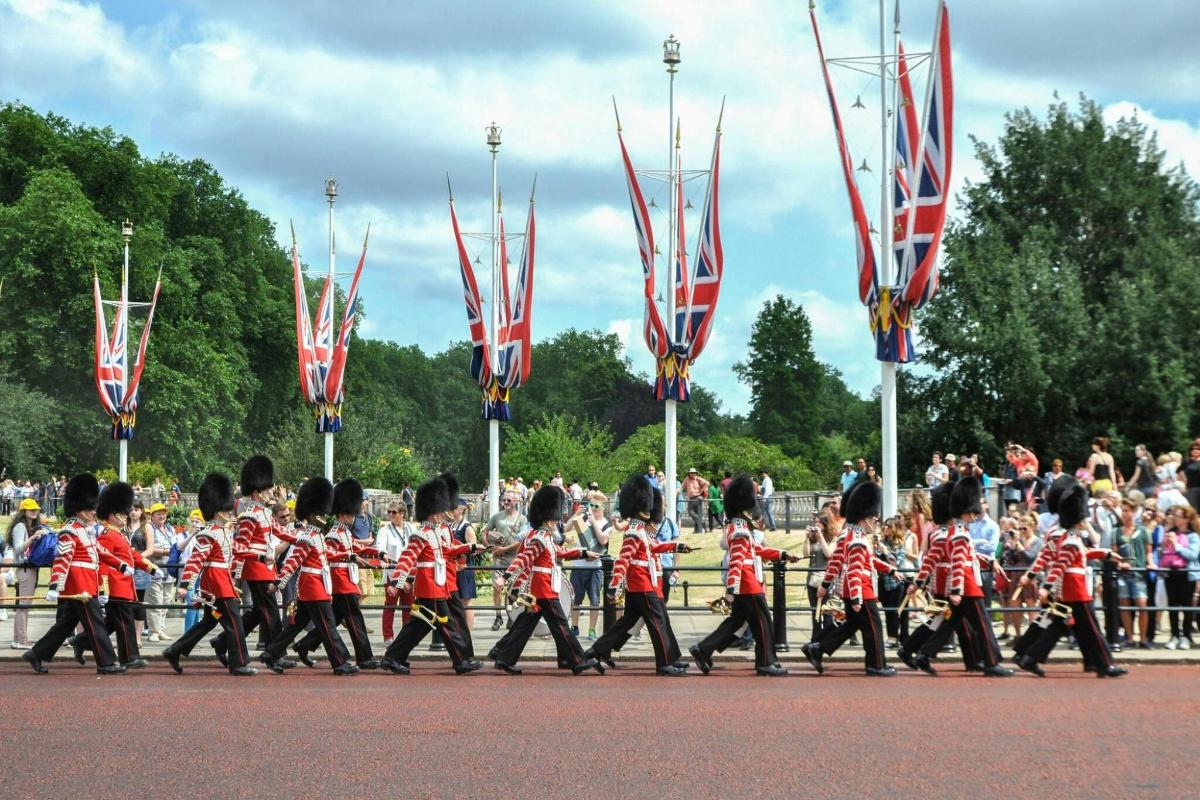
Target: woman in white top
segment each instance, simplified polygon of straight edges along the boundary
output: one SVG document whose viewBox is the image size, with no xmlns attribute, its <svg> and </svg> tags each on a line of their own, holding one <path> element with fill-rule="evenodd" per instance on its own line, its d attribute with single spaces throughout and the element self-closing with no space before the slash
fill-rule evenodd
<svg viewBox="0 0 1200 800">
<path fill-rule="evenodd" d="M 41 521 L 39 504 L 31 498 L 26 498 L 20 502 L 17 513 L 10 522 L 6 538 L 11 548 L 11 560 L 15 562 L 24 561 L 32 543 L 50 531 Z M 10 647 L 14 649 L 28 649 L 33 645 L 28 636 L 28 619 L 30 602 L 26 601 L 18 601 L 14 616 L 13 635 Z M 31 596 L 36 592 L 39 573 L 38 567 L 22 567 L 15 570 L 17 592 L 18 596 Z"/>
<path fill-rule="evenodd" d="M 416 529 L 414 525 L 407 520 L 407 506 L 401 502 L 392 502 L 388 508 L 388 521 L 382 525 L 377 533 L 374 546 L 383 552 L 387 561 L 393 563 L 398 560 Z M 401 608 L 403 623 L 407 623 L 410 615 L 409 607 L 413 601 L 411 590 L 394 587 L 388 583 L 385 587 L 385 608 L 382 614 L 382 626 L 385 645 L 390 645 L 394 637 L 394 619 L 397 605 Z"/>
</svg>

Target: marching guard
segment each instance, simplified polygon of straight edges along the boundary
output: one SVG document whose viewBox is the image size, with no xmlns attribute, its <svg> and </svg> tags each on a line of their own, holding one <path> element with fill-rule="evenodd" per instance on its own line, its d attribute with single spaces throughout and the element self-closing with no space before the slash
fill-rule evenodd
<svg viewBox="0 0 1200 800">
<path fill-rule="evenodd" d="M 1018 581 L 1018 587 L 1023 588 L 1032 580 L 1038 580 L 1041 586 L 1046 586 L 1049 572 L 1057 557 L 1059 548 L 1066 534 L 1057 517 L 1059 500 L 1062 494 L 1075 480 L 1072 476 L 1063 475 L 1052 484 L 1046 495 L 1047 510 L 1055 516 L 1043 537 L 1043 545 L 1028 570 Z M 1043 635 L 1053 630 L 1055 644 L 1067 631 L 1066 616 L 1052 605 L 1045 605 L 1034 620 L 1013 643 L 1014 662 L 1024 670 L 1040 676 L 1044 674 L 1038 665 L 1044 662 L 1053 646 L 1041 649 L 1046 654 L 1042 661 L 1023 661 L 1022 657 Z"/>
<path fill-rule="evenodd" d="M 449 628 L 447 560 L 486 549 L 476 544 L 458 544 L 446 546 L 438 529 L 452 507 L 450 488 L 440 475 L 419 485 L 415 500 L 415 516 L 422 526 L 412 537 L 399 559 L 389 581 L 395 587 L 411 586 L 415 600 L 410 617 L 386 651 L 378 666 L 396 674 L 408 674 L 410 670 L 407 658 L 413 649 L 433 630 L 439 628 L 456 673 L 465 674 L 479 669 L 482 663 L 467 656 L 468 648 L 458 631 Z"/>
<path fill-rule="evenodd" d="M 241 615 L 241 626 L 246 637 L 261 624 L 266 630 L 265 638 L 268 642 L 276 637 L 283 626 L 277 597 L 278 585 L 276 581 L 275 560 L 272 537 L 290 542 L 294 538 L 275 521 L 272 510 L 274 481 L 273 462 L 265 455 L 253 455 L 244 463 L 240 475 L 240 490 L 243 497 L 237 520 L 237 532 L 233 540 L 233 556 L 236 562 L 233 574 L 234 585 L 245 580 L 251 596 L 251 607 Z M 228 633 L 224 631 L 211 640 L 211 644 L 222 664 L 228 666 Z M 282 657 L 277 662 L 285 668 L 295 667 L 296 661 Z"/>
<path fill-rule="evenodd" d="M 353 675 L 360 671 L 358 665 L 350 661 L 349 653 L 337 630 L 337 623 L 332 604 L 333 583 L 327 553 L 325 528 L 334 503 L 334 487 L 326 478 L 309 478 L 298 490 L 295 509 L 296 522 L 294 531 L 296 540 L 278 574 L 279 582 L 284 585 L 298 572 L 295 616 L 268 645 L 261 657 L 273 672 L 281 675 L 285 669 L 278 663 L 291 642 L 311 624 L 314 632 L 323 646 L 336 675 Z M 305 649 L 300 656 L 307 666 L 314 666 Z"/>
<path fill-rule="evenodd" d="M 917 669 L 913 656 L 947 619 L 948 613 L 941 613 L 941 608 L 949 609 L 948 587 L 950 566 L 947 549 L 947 541 L 950 535 L 949 526 L 953 524 L 950 501 L 954 483 L 952 478 L 932 490 L 930 494 L 932 521 L 938 527 L 930 534 L 928 547 L 908 597 L 912 598 L 917 590 L 927 590 L 932 580 L 932 595 L 937 604 L 935 611 L 927 613 L 927 618 L 899 647 L 898 656 L 911 669 Z M 976 640 L 980 635 L 972 625 L 963 625 L 956 632 L 960 654 L 967 672 L 982 669 L 976 647 Z"/>
<path fill-rule="evenodd" d="M 1093 608 L 1092 570 L 1086 566 L 1089 560 L 1119 558 L 1112 550 L 1088 548 L 1081 535 L 1087 528 L 1088 510 L 1088 492 L 1084 486 L 1072 478 L 1072 482 L 1063 489 L 1058 504 L 1059 525 L 1066 533 L 1060 544 L 1046 582 L 1039 591 L 1043 603 L 1053 603 L 1058 600 L 1069 608 L 1061 611 L 1067 615 L 1065 623 L 1073 632 L 1085 665 L 1095 671 L 1098 677 L 1118 677 L 1128 673 L 1126 668 L 1115 665 L 1110 650 L 1097 622 Z M 1047 627 L 1017 661 L 1019 667 L 1040 676 L 1042 672 L 1037 665 L 1043 662 L 1062 634 L 1053 627 Z M 1122 561 L 1121 568 L 1129 568 Z"/>
<path fill-rule="evenodd" d="M 487 656 L 494 659 L 495 667 L 510 674 L 520 674 L 521 670 L 515 666 L 540 619 L 545 620 L 559 652 L 576 676 L 591 668 L 603 675 L 604 668 L 597 659 L 586 657 L 570 627 L 559 598 L 563 577 L 559 560 L 578 558 L 594 559 L 599 556 L 578 548 L 562 548 L 553 542 L 553 527 L 563 505 L 563 490 L 557 486 L 547 485 L 538 490 L 530 501 L 528 517 L 532 529 L 524 540 L 516 558 L 506 571 L 508 601 L 512 603 L 518 599 L 523 584 L 528 584 L 533 601 L 515 620 L 512 627 Z"/>
<path fill-rule="evenodd" d="M 607 592 L 613 601 L 623 590 L 625 595 L 624 613 L 614 626 L 606 630 L 584 653 L 585 658 L 594 658 L 615 668 L 610 654 L 618 643 L 623 643 L 638 620 L 643 620 L 653 646 L 657 674 L 680 677 L 686 674 L 687 662 L 681 660 L 679 650 L 663 600 L 662 575 L 659 554 L 666 552 L 689 553 L 693 548 L 680 542 L 656 542 L 653 530 L 648 524 L 653 522 L 656 491 L 641 473 L 632 476 L 621 486 L 618 499 L 618 511 L 628 522 L 620 552 L 614 564 L 612 576 Z"/>
<path fill-rule="evenodd" d="M 459 561 L 458 557 L 449 557 L 446 564 L 446 576 L 448 595 L 446 599 L 449 619 L 447 623 L 448 628 L 457 632 L 466 646 L 466 656 L 468 660 L 475 660 L 471 631 L 467 622 L 466 609 L 459 594 L 458 577 Z M 441 475 L 451 499 L 451 510 L 466 504 L 459 498 L 459 486 L 456 476 L 447 472 Z M 442 540 L 444 550 L 458 545 L 453 535 L 452 524 L 454 518 L 449 513 L 438 527 L 438 533 Z M 474 572 L 468 571 L 463 580 L 474 580 Z"/>
<path fill-rule="evenodd" d="M 967 525 L 982 514 L 982 486 L 976 477 L 969 476 L 958 479 L 951 493 L 951 514 L 955 519 L 954 530 L 947 540 L 950 568 L 949 586 L 950 616 L 946 623 L 939 626 L 912 657 L 912 665 L 930 675 L 937 675 L 930 660 L 962 625 L 973 625 L 972 632 L 979 635 L 976 648 L 977 654 L 983 663 L 982 674 L 993 677 L 1006 677 L 1012 675 L 1012 670 L 999 664 L 999 648 L 992 629 L 990 614 L 983 602 L 982 580 L 979 571 L 979 557 L 976 552 Z"/>
<path fill-rule="evenodd" d="M 88 647 L 94 652 L 98 674 L 121 674 L 127 669 L 116 663 L 116 657 L 107 633 L 105 620 L 99 600 L 99 571 L 102 564 L 132 576 L 132 569 L 96 543 L 95 528 L 99 489 L 97 479 L 91 473 L 73 476 L 64 490 L 63 509 L 67 524 L 58 531 L 56 557 L 51 570 L 50 586 L 45 599 L 58 602 L 55 624 L 21 657 L 38 673 L 49 672 L 43 662 L 50 661 L 77 626 L 81 624 Z"/>
<path fill-rule="evenodd" d="M 725 600 L 732 609 L 730 615 L 705 639 L 690 648 L 690 652 L 702 672 L 707 674 L 713 666 L 712 654 L 734 641 L 737 631 L 747 623 L 755 641 L 755 662 L 757 675 L 782 676 L 788 673 L 778 662 L 772 635 L 772 623 L 763 584 L 763 560 L 794 562 L 800 560 L 786 551 L 755 544 L 753 529 L 759 522 L 759 510 L 753 482 L 749 476 L 742 475 L 732 481 L 725 491 L 724 502 L 729 521 L 726 528 L 729 542 Z"/>
<path fill-rule="evenodd" d="M 105 563 L 100 566 L 101 585 L 107 584 L 107 596 L 102 592 L 100 598 L 105 611 L 107 634 L 116 634 L 119 663 L 128 669 L 141 669 L 150 663 L 141 657 L 138 645 L 134 611 L 137 601 L 132 575 L 134 568 L 153 574 L 158 568 L 143 557 L 142 553 L 132 548 L 126 536 L 128 522 L 135 498 L 133 489 L 128 483 L 117 481 L 107 485 L 100 494 L 96 514 L 103 528 L 96 542 L 120 561 L 123 568 L 114 568 Z M 83 665 L 87 638 L 82 634 L 77 634 L 69 640 L 73 647 L 76 661 Z"/>
<path fill-rule="evenodd" d="M 332 607 L 335 620 L 346 628 L 352 644 L 357 665 L 361 669 L 377 669 L 381 660 L 374 657 L 360 603 L 359 566 L 367 559 L 380 559 L 383 554 L 353 536 L 352 527 L 355 516 L 361 512 L 364 495 L 362 484 L 352 477 L 339 481 L 333 489 L 332 509 L 337 521 L 325 531 L 325 556 L 332 575 Z M 315 626 L 294 648 L 305 665 L 310 664 L 309 653 L 324 642 L 321 634 Z"/>
<path fill-rule="evenodd" d="M 832 654 L 856 633 L 862 632 L 866 674 L 870 676 L 889 677 L 896 674 L 895 669 L 886 664 L 883 647 L 882 623 L 878 605 L 876 585 L 878 571 L 892 572 L 892 565 L 874 556 L 870 538 L 877 528 L 881 502 L 881 488 L 872 481 L 864 481 L 855 484 L 847 491 L 840 505 L 841 513 L 845 520 L 842 551 L 845 559 L 841 563 L 831 560 L 822 582 L 823 598 L 841 570 L 843 602 L 847 604 L 844 623 L 824 631 L 818 638 L 802 647 L 802 652 L 819 674 L 824 672 L 822 658 Z"/>
<path fill-rule="evenodd" d="M 204 607 L 204 617 L 185 632 L 183 636 L 164 649 L 162 654 L 176 674 L 183 672 L 180 662 L 219 623 L 223 628 L 227 659 L 226 665 L 232 675 L 255 676 L 256 670 L 250 666 L 237 593 L 232 572 L 233 538 L 228 529 L 233 521 L 235 502 L 232 481 L 221 473 L 209 473 L 200 484 L 198 495 L 199 508 L 207 524 L 195 536 L 192 553 L 181 573 L 178 594 L 180 599 L 185 598 L 189 587 L 196 582 L 196 601 Z"/>
</svg>

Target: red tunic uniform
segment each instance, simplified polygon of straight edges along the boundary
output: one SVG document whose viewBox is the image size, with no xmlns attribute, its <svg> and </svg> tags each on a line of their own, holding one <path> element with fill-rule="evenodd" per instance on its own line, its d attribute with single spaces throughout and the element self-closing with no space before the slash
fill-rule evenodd
<svg viewBox="0 0 1200 800">
<path fill-rule="evenodd" d="M 447 558 L 446 571 L 446 582 L 448 593 L 455 593 L 458 589 L 457 573 L 460 567 L 466 563 L 462 557 Z M 444 548 L 451 547 L 456 544 L 449 524 L 439 524 L 437 530 Z"/>
<path fill-rule="evenodd" d="M 965 597 L 980 598 L 984 597 L 978 560 L 970 534 L 965 526 L 956 526 L 947 541 L 949 552 L 950 574 L 949 594 Z"/>
<path fill-rule="evenodd" d="M 1043 574 L 1043 584 L 1049 587 L 1048 571 L 1058 557 L 1058 550 L 1065 535 L 1064 531 L 1055 524 L 1045 534 L 1043 546 L 1027 571 L 1031 575 Z"/>
<path fill-rule="evenodd" d="M 579 558 L 584 550 L 580 548 L 564 548 L 553 543 L 553 532 L 545 529 L 530 532 L 524 540 L 516 558 L 506 571 L 506 578 L 521 582 L 528 576 L 531 587 L 530 592 L 536 599 L 558 600 L 562 581 L 562 571 L 559 565 L 559 560 Z"/>
<path fill-rule="evenodd" d="M 270 537 L 273 528 L 279 528 L 273 524 L 273 517 L 270 510 L 262 504 L 252 500 L 246 500 L 243 505 L 237 521 L 237 532 L 233 540 L 233 556 L 237 562 L 237 578 L 249 581 L 275 581 L 274 554 L 270 544 Z"/>
<path fill-rule="evenodd" d="M 333 525 L 325 535 L 326 554 L 332 573 L 333 594 L 349 594 L 361 596 L 362 592 L 358 584 L 359 576 L 358 557 L 367 558 L 378 558 L 383 555 L 380 551 L 365 544 L 364 540 L 355 539 L 349 527 L 340 523 Z"/>
<path fill-rule="evenodd" d="M 133 571 L 135 567 L 147 572 L 153 572 L 157 569 L 144 559 L 140 551 L 132 549 L 127 539 L 119 530 L 107 526 L 97 539 L 98 544 L 114 556 L 122 564 L 127 565 L 127 572 L 122 572 L 120 567 L 115 568 L 104 562 L 100 571 L 101 577 L 108 577 L 108 591 L 111 598 L 129 601 L 137 600 L 133 580 Z"/>
<path fill-rule="evenodd" d="M 304 525 L 300 530 L 294 531 L 295 540 L 290 549 L 287 557 L 278 574 L 280 583 L 285 584 L 298 569 L 300 574 L 297 584 L 297 599 L 306 602 L 331 600 L 333 585 L 326 553 L 326 540 L 319 527 L 312 525 Z"/>
<path fill-rule="evenodd" d="M 1093 598 L 1092 590 L 1093 582 L 1092 570 L 1087 565 L 1088 560 L 1103 559 L 1111 555 L 1111 550 L 1088 548 L 1076 531 L 1071 530 L 1058 547 L 1058 552 L 1047 579 L 1047 583 L 1056 587 L 1054 593 L 1057 599 L 1065 603 L 1077 602 L 1090 603 Z"/>
<path fill-rule="evenodd" d="M 195 535 L 192 553 L 181 574 L 180 583 L 189 585 L 200 574 L 200 587 L 218 599 L 238 597 L 231 572 L 233 553 L 233 538 L 223 526 L 216 522 L 211 522 Z"/>
<path fill-rule="evenodd" d="M 933 595 L 944 597 L 948 592 L 949 563 L 948 558 L 948 541 L 951 533 L 944 525 L 931 533 L 927 550 L 915 579 L 916 584 L 924 588 L 932 577 L 934 586 Z"/>
<path fill-rule="evenodd" d="M 412 536 L 407 546 L 398 559 L 396 567 L 390 580 L 404 589 L 410 576 L 416 576 L 412 594 L 419 599 L 445 599 L 449 597 L 448 567 L 447 560 L 471 552 L 471 544 L 445 544 L 435 525 L 426 522 L 419 531 Z"/>
<path fill-rule="evenodd" d="M 609 588 L 618 591 L 623 585 L 628 593 L 644 593 L 653 592 L 663 596 L 661 553 L 677 552 L 678 542 L 657 542 L 644 521 L 634 520 L 625 532 L 621 549 L 614 566 Z"/>
<path fill-rule="evenodd" d="M 122 562 L 97 543 L 93 527 L 85 524 L 76 519 L 72 519 L 58 532 L 56 558 L 51 569 L 50 588 L 62 594 L 77 594 L 85 592 L 93 597 L 98 596 L 99 584 L 99 572 L 101 564 L 120 570 Z"/>
<path fill-rule="evenodd" d="M 855 534 L 848 540 L 846 547 L 846 561 L 843 598 L 851 603 L 861 603 L 865 601 L 877 600 L 877 572 L 892 572 L 892 566 L 874 556 L 872 552 L 870 540 L 861 529 L 854 527 Z"/>
<path fill-rule="evenodd" d="M 744 519 L 734 519 L 727 527 L 729 550 L 726 584 L 727 592 L 737 595 L 754 595 L 766 593 L 763 584 L 763 559 L 778 560 L 783 557 L 784 551 L 755 544 L 754 534 Z"/>
</svg>

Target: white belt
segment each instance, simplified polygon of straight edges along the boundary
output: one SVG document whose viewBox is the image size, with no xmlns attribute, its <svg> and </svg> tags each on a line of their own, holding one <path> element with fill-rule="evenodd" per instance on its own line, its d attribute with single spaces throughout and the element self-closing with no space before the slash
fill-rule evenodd
<svg viewBox="0 0 1200 800">
<path fill-rule="evenodd" d="M 642 560 L 631 559 L 629 563 L 636 566 L 648 568 L 650 566 L 650 562 Z"/>
<path fill-rule="evenodd" d="M 247 552 L 262 554 L 268 554 L 268 547 L 264 544 L 250 544 L 246 549 Z"/>
<path fill-rule="evenodd" d="M 333 562 L 329 564 L 329 568 L 348 569 L 356 565 L 349 562 Z M 417 566 L 422 566 L 422 564 L 418 564 Z"/>
<path fill-rule="evenodd" d="M 98 565 L 94 563 L 90 562 L 83 562 L 73 561 L 69 563 L 71 567 L 76 567 L 94 570 L 98 570 Z"/>
<path fill-rule="evenodd" d="M 305 566 L 300 568 L 302 573 L 317 575 L 324 575 L 324 570 L 318 568 L 310 567 Z"/>
<path fill-rule="evenodd" d="M 1074 567 L 1064 569 L 1066 573 L 1070 574 L 1087 575 L 1088 570 L 1084 568 Z"/>
<path fill-rule="evenodd" d="M 230 565 L 226 562 L 209 562 L 206 567 L 210 568 L 223 569 L 229 569 Z"/>
<path fill-rule="evenodd" d="M 545 574 L 553 574 L 553 569 L 546 567 L 534 566 L 530 569 L 534 572 Z"/>
<path fill-rule="evenodd" d="M 417 562 L 413 565 L 417 568 L 433 568 L 437 562 L 433 562 Z"/>
</svg>

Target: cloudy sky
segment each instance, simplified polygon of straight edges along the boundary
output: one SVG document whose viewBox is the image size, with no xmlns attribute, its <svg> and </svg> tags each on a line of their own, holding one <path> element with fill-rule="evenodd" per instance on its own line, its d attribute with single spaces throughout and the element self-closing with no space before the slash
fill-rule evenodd
<svg viewBox="0 0 1200 800">
<path fill-rule="evenodd" d="M 503 126 L 500 178 L 515 229 L 537 172 L 539 243 L 533 329 L 537 340 L 570 326 L 617 332 L 637 368 L 648 374 L 653 366 L 639 335 L 642 317 L 640 268 L 617 149 L 611 97 L 616 96 L 632 158 L 640 168 L 666 167 L 668 119 L 661 42 L 671 32 L 683 42 L 676 95 L 685 168 L 706 166 L 721 98 L 726 96 L 721 201 L 726 277 L 712 340 L 692 373 L 734 412 L 745 412 L 749 395 L 732 374 L 762 301 L 779 292 L 803 303 L 813 321 L 816 354 L 839 367 L 855 390 L 869 393 L 879 377 L 863 309 L 856 303 L 852 230 L 804 0 L 567 3 L 467 0 L 439 3 L 232 0 L 75 2 L 68 0 L 0 0 L 0 97 L 131 135 L 147 155 L 169 152 L 209 161 L 284 233 L 294 218 L 304 259 L 319 266 L 325 258 L 324 178 L 338 177 L 337 231 L 346 269 L 368 221 L 373 225 L 364 294 L 368 318 L 362 333 L 438 350 L 467 333 L 446 204 L 445 173 L 450 172 L 464 229 L 486 230 L 490 172 L 483 127 L 493 119 Z M 1200 18 L 1193 0 L 1160 0 L 1149 6 L 1115 0 L 967 2 L 951 2 L 956 99 L 954 184 L 978 175 L 968 135 L 994 141 L 1013 107 L 1044 108 L 1055 92 L 1072 101 L 1082 91 L 1101 103 L 1113 119 L 1134 113 L 1156 130 L 1170 157 L 1200 175 Z M 854 158 L 876 170 L 863 176 L 867 207 L 878 211 L 878 84 L 865 74 L 835 72 Z M 878 5 L 872 0 L 817 3 L 829 56 L 878 53 Z M 936 0 L 902 0 L 902 22 L 909 51 L 929 49 Z M 687 185 L 700 207 L 705 185 Z M 867 110 L 848 109 L 860 93 Z"/>
</svg>

